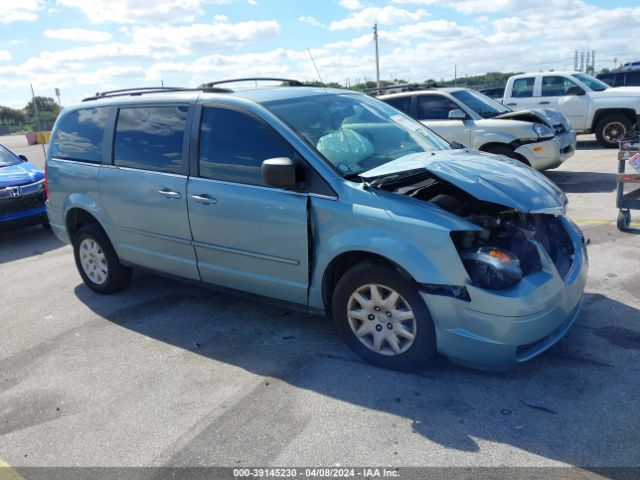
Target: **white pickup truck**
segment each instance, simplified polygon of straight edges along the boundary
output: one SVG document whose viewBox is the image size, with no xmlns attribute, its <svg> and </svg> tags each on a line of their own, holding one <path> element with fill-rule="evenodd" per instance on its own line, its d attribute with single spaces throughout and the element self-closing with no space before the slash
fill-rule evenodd
<svg viewBox="0 0 640 480">
<path fill-rule="evenodd" d="M 504 92 L 503 103 L 515 111 L 534 108 L 550 108 L 558 110 L 568 118 L 573 129 L 578 133 L 595 133 L 599 143 L 606 147 L 617 148 L 619 137 L 629 131 L 634 124 L 640 121 L 640 87 L 625 87 L 613 88 L 592 76 L 578 72 L 542 72 L 516 75 L 509 78 Z"/>
</svg>

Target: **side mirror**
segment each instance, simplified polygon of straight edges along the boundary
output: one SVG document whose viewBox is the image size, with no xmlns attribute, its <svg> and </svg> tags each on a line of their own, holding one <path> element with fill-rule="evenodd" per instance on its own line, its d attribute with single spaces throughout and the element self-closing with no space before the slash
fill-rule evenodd
<svg viewBox="0 0 640 480">
<path fill-rule="evenodd" d="M 467 116 L 463 110 L 459 109 L 455 109 L 448 112 L 448 119 L 453 120 L 464 120 L 468 117 Z"/>
<path fill-rule="evenodd" d="M 24 162 L 28 162 L 28 158 L 24 155 L 23 154 L 19 154 L 18 157 L 19 158 Z"/>
<path fill-rule="evenodd" d="M 576 95 L 581 96 L 586 94 L 585 90 L 578 86 L 571 86 L 567 91 L 567 95 Z"/>
<path fill-rule="evenodd" d="M 287 157 L 277 157 L 264 160 L 261 166 L 261 171 L 263 182 L 267 185 L 275 187 L 284 188 L 294 187 L 297 183 L 296 168 L 292 159 Z"/>
</svg>

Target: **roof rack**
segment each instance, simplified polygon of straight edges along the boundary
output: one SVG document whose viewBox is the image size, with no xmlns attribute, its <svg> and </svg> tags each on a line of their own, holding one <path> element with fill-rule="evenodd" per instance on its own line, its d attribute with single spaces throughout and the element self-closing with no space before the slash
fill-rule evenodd
<svg viewBox="0 0 640 480">
<path fill-rule="evenodd" d="M 222 88 L 217 88 L 205 86 L 195 88 L 183 87 L 145 87 L 122 89 L 100 92 L 98 92 L 93 96 L 85 98 L 82 101 L 96 100 L 102 98 L 104 98 L 130 95 L 131 96 L 148 94 L 153 93 L 176 92 L 185 91 L 200 91 L 224 93 L 231 93 L 233 90 Z"/>
<path fill-rule="evenodd" d="M 397 93 L 411 91 L 434 89 L 440 87 L 435 83 L 428 82 L 430 83 L 420 83 L 400 84 L 387 86 L 385 87 L 375 88 L 364 90 L 369 95 L 374 96 L 381 95 L 387 93 Z"/>
<path fill-rule="evenodd" d="M 220 84 L 233 83 L 248 81 L 279 81 L 283 83 L 282 87 L 283 86 L 304 86 L 304 84 L 298 80 L 292 79 L 272 77 L 248 77 L 242 78 L 229 79 L 205 83 L 200 86 L 206 88 L 210 88 Z"/>
</svg>

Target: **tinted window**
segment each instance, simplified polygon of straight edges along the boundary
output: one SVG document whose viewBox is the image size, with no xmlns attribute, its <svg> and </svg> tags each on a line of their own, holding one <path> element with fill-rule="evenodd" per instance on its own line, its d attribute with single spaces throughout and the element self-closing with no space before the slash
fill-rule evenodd
<svg viewBox="0 0 640 480">
<path fill-rule="evenodd" d="M 458 105 L 449 99 L 441 95 L 422 95 L 417 97 L 417 120 L 440 119 L 448 119 L 449 111 L 456 109 L 461 109 Z"/>
<path fill-rule="evenodd" d="M 273 129 L 257 119 L 243 113 L 229 109 L 205 108 L 203 113 L 200 131 L 199 156 L 199 173 L 201 177 L 257 185 L 263 185 L 261 174 L 261 165 L 264 160 L 276 157 L 293 157 L 293 150 Z"/>
<path fill-rule="evenodd" d="M 640 71 L 636 72 L 630 72 L 626 73 L 626 77 L 624 85 L 629 86 L 640 86 Z"/>
<path fill-rule="evenodd" d="M 569 89 L 572 87 L 577 87 L 576 83 L 564 77 L 558 76 L 546 76 L 542 78 L 542 83 L 541 96 L 562 96 L 569 95 Z"/>
<path fill-rule="evenodd" d="M 513 86 L 512 97 L 519 98 L 532 97 L 533 93 L 535 78 L 531 77 L 532 78 L 522 78 L 514 80 Z"/>
<path fill-rule="evenodd" d="M 388 104 L 408 115 L 412 114 L 411 113 L 411 102 L 412 96 L 406 96 L 400 97 L 385 99 L 384 101 Z"/>
<path fill-rule="evenodd" d="M 90 162 L 101 162 L 103 134 L 108 117 L 108 107 L 75 110 L 62 117 L 58 123 L 50 148 L 51 155 L 55 157 Z"/>
<path fill-rule="evenodd" d="M 184 106 L 165 106 L 161 107 L 141 107 L 120 109 L 117 122 L 114 143 L 114 163 L 119 166 L 171 173 L 184 173 L 184 162 L 182 157 L 184 133 L 188 108 Z"/>
<path fill-rule="evenodd" d="M 614 84 L 615 74 L 613 73 L 608 73 L 604 74 L 600 74 L 596 77 L 600 80 L 606 83 L 611 86 L 615 86 Z"/>
</svg>

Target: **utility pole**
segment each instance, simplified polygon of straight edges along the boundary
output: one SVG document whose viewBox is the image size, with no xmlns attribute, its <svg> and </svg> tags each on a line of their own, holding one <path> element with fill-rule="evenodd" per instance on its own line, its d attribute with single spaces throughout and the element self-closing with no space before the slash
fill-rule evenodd
<svg viewBox="0 0 640 480">
<path fill-rule="evenodd" d="M 55 88 L 55 94 L 58 100 L 58 103 L 61 108 L 60 92 L 60 90 L 59 88 Z"/>
<path fill-rule="evenodd" d="M 32 95 L 32 97 L 34 112 L 36 124 L 36 128 L 33 130 L 39 131 L 41 127 L 39 118 L 39 114 L 35 97 L 34 89 L 32 84 L 30 84 Z M 45 158 L 46 156 L 46 152 L 44 144 L 42 144 L 42 147 Z"/>
<path fill-rule="evenodd" d="M 378 39 L 377 22 L 373 27 L 373 32 L 375 45 L 375 49 L 376 71 L 376 78 L 377 88 L 379 89 L 381 86 L 380 82 L 379 59 Z"/>
<path fill-rule="evenodd" d="M 454 64 L 454 86 L 457 86 L 457 64 Z"/>
</svg>

